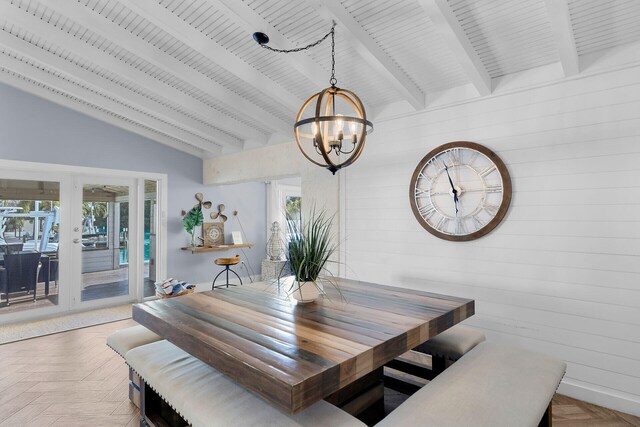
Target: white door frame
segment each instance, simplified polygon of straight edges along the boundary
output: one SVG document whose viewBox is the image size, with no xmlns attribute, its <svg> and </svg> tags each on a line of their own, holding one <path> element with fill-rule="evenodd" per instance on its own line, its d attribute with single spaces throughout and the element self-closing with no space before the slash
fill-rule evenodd
<svg viewBox="0 0 640 427">
<path fill-rule="evenodd" d="M 60 235 L 62 240 L 59 244 L 60 265 L 59 278 L 60 285 L 58 305 L 54 306 L 3 314 L 0 310 L 0 324 L 51 317 L 64 312 L 82 311 L 97 307 L 85 304 L 71 305 L 71 289 L 75 286 L 80 286 L 80 276 L 73 277 L 72 268 L 72 217 L 73 208 L 72 204 L 74 176 L 82 175 L 131 178 L 136 180 L 137 196 L 140 207 L 140 198 L 144 199 L 144 180 L 153 180 L 158 182 L 157 191 L 157 235 L 157 261 L 156 268 L 158 277 L 166 277 L 167 265 L 167 204 L 168 186 L 166 174 L 99 168 L 8 160 L 0 159 L 0 178 L 49 181 L 60 182 Z M 144 288 L 140 285 L 136 297 L 136 301 L 143 301 Z M 136 252 L 137 259 L 143 258 L 144 245 L 138 245 Z M 143 265 L 139 263 L 137 270 L 139 284 L 144 274 Z M 102 306 L 115 305 L 113 299 L 103 300 Z M 138 223 L 139 234 L 143 236 L 143 227 Z M 137 217 L 140 224 L 143 220 L 139 214 Z"/>
<path fill-rule="evenodd" d="M 61 239 L 58 244 L 59 258 L 60 265 L 63 267 L 59 272 L 59 283 L 70 283 L 72 275 L 69 269 L 65 267 L 71 265 L 70 245 L 66 244 L 64 236 L 69 236 L 71 220 L 71 202 L 70 197 L 72 190 L 72 180 L 70 175 L 62 173 L 55 173 L 43 172 L 43 169 L 33 170 L 20 170 L 5 168 L 0 163 L 0 179 L 6 179 L 32 181 L 41 181 L 58 182 L 60 186 L 60 193 L 59 197 L 60 207 L 60 224 L 59 235 Z M 71 290 L 69 286 L 61 286 L 58 290 L 58 304 L 54 306 L 44 307 L 16 312 L 3 314 L 0 308 L 0 324 L 31 318 L 35 312 L 40 316 L 48 316 L 57 314 L 69 310 L 69 306 Z M 50 283 L 50 287 L 55 285 Z"/>
<path fill-rule="evenodd" d="M 82 235 L 82 217 L 81 206 L 83 202 L 83 188 L 84 184 L 124 186 L 129 188 L 129 243 L 128 294 L 114 297 L 85 301 L 81 301 L 82 284 L 80 279 L 72 281 L 71 308 L 80 307 L 89 308 L 101 307 L 109 305 L 123 304 L 137 300 L 138 288 L 142 282 L 138 278 L 137 270 L 139 270 L 138 255 L 139 237 L 138 226 L 140 221 L 136 220 L 140 214 L 137 179 L 125 177 L 116 177 L 105 175 L 89 175 L 83 174 L 74 176 L 74 188 L 72 200 L 73 211 L 72 216 L 72 233 L 71 231 L 73 257 L 72 268 L 72 277 L 81 279 L 83 264 Z M 109 230 L 110 234 L 115 231 Z"/>
</svg>

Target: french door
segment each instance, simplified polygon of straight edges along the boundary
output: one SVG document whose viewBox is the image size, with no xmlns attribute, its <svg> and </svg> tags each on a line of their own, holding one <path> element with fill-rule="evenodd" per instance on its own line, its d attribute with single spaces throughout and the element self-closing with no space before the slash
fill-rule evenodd
<svg viewBox="0 0 640 427">
<path fill-rule="evenodd" d="M 140 279 L 138 272 L 140 242 L 137 219 L 141 214 L 136 180 L 132 178 L 117 178 L 106 176 L 93 176 L 83 175 L 74 177 L 72 204 L 73 209 L 71 230 L 74 284 L 70 303 L 72 308 L 80 306 L 87 307 L 130 301 L 137 298 Z"/>
<path fill-rule="evenodd" d="M 166 175 L 13 161 L 0 159 L 0 327 L 3 323 L 22 321 L 64 312 L 116 305 L 155 297 L 153 282 L 166 275 L 166 202 L 167 186 Z"/>
</svg>

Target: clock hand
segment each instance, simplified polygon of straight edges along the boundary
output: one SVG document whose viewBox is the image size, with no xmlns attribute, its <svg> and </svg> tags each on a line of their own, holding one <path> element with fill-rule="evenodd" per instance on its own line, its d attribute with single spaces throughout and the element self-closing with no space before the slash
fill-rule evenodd
<svg viewBox="0 0 640 427">
<path fill-rule="evenodd" d="M 458 201 L 457 191 L 455 188 L 450 175 L 449 172 L 447 165 L 443 161 L 443 163 L 452 191 L 454 202 L 456 217 L 459 211 L 458 206 Z"/>
</svg>

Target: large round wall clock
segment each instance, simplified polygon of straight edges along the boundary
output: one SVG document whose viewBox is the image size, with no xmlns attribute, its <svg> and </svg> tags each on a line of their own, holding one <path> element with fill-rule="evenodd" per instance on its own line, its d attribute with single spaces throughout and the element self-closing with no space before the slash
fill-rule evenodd
<svg viewBox="0 0 640 427">
<path fill-rule="evenodd" d="M 442 145 L 432 150 L 419 162 L 412 176 L 409 190 L 411 207 L 418 222 L 430 233 L 440 238 L 452 241 L 468 241 L 484 236 L 496 227 L 504 217 L 510 204 L 512 192 L 511 181 L 507 168 L 498 156 L 491 150 L 477 143 L 462 141 L 458 141 Z"/>
</svg>

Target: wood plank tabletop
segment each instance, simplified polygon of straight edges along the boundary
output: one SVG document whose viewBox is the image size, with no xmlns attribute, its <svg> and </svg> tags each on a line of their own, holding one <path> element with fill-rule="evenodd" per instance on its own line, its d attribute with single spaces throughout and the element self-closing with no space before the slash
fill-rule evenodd
<svg viewBox="0 0 640 427">
<path fill-rule="evenodd" d="M 474 300 L 343 279 L 336 279 L 342 296 L 332 286 L 324 286 L 327 296 L 312 304 L 296 305 L 277 294 L 276 286 L 254 285 L 228 288 L 133 305 L 133 319 L 230 377 L 234 380 L 287 412 L 296 413 L 353 382 L 414 347 L 474 314 Z"/>
</svg>

